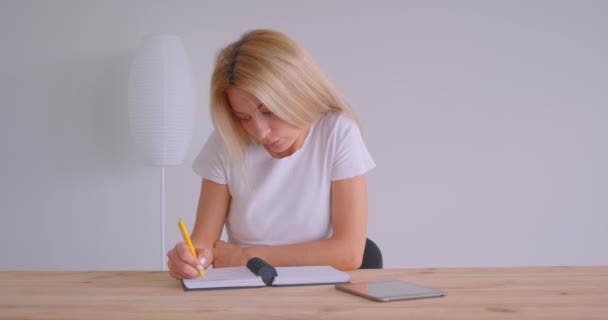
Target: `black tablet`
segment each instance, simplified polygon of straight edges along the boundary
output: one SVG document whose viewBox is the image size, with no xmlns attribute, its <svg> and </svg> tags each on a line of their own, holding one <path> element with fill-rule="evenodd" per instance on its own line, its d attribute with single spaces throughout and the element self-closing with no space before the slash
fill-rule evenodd
<svg viewBox="0 0 608 320">
<path fill-rule="evenodd" d="M 380 281 L 353 283 L 348 283 L 336 284 L 335 288 L 339 290 L 364 297 L 376 301 L 388 301 L 414 299 L 424 298 L 439 297 L 445 296 L 447 292 L 402 281 L 396 280 L 390 280 L 388 281 Z"/>
</svg>

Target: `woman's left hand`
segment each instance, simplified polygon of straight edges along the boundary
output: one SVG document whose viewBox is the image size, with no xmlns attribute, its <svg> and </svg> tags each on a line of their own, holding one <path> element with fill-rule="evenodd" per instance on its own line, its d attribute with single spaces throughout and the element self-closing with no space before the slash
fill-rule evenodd
<svg viewBox="0 0 608 320">
<path fill-rule="evenodd" d="M 221 240 L 217 240 L 214 245 L 213 252 L 214 259 L 213 260 L 213 267 L 216 268 L 229 267 L 242 266 L 246 265 L 248 259 L 245 253 L 245 249 Z"/>
</svg>

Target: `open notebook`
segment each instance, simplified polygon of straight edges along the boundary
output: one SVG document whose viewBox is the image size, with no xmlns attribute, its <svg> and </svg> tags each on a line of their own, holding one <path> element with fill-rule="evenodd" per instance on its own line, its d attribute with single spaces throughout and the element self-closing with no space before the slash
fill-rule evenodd
<svg viewBox="0 0 608 320">
<path fill-rule="evenodd" d="M 251 288 L 269 286 L 287 286 L 308 285 L 329 284 L 344 283 L 349 281 L 350 277 L 347 273 L 338 270 L 330 266 L 308 266 L 286 267 L 274 267 L 259 258 L 253 258 L 248 263 L 246 267 L 233 267 L 210 269 L 205 272 L 205 279 L 198 278 L 190 279 L 183 279 L 182 284 L 185 290 L 200 290 L 217 289 L 240 288 Z"/>
</svg>

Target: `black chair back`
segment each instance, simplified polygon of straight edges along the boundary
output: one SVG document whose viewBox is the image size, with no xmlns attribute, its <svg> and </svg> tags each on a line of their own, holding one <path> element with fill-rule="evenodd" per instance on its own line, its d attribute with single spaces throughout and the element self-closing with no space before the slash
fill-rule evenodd
<svg viewBox="0 0 608 320">
<path fill-rule="evenodd" d="M 371 239 L 367 238 L 366 241 L 363 258 L 362 263 L 359 269 L 383 269 L 383 261 L 382 254 L 380 249 Z"/>
</svg>

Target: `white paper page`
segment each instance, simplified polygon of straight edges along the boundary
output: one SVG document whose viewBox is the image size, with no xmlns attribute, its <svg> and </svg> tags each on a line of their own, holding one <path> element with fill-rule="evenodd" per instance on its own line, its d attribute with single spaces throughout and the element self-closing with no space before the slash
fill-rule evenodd
<svg viewBox="0 0 608 320">
<path fill-rule="evenodd" d="M 209 269 L 205 271 L 205 276 L 204 280 L 199 277 L 192 279 L 184 279 L 183 282 L 186 287 L 190 289 L 215 288 L 224 287 L 228 288 L 231 287 L 241 287 L 260 286 L 264 286 L 262 279 L 258 277 L 245 267 L 229 267 L 225 268 L 221 268 Z"/>
<path fill-rule="evenodd" d="M 273 285 L 277 286 L 284 285 L 309 284 L 340 283 L 349 281 L 350 277 L 347 273 L 338 270 L 330 266 L 299 266 L 297 267 L 278 267 L 276 268 L 278 276 L 274 280 Z"/>
</svg>

